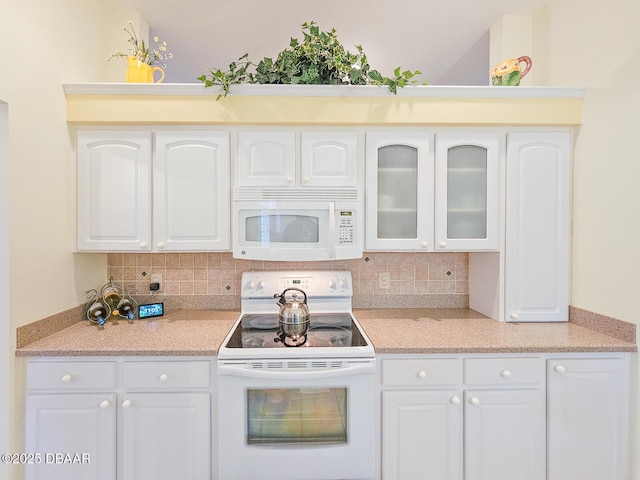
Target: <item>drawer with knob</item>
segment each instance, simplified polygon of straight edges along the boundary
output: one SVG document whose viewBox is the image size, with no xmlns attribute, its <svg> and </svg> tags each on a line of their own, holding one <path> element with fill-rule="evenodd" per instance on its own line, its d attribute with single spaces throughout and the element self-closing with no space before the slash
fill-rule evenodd
<svg viewBox="0 0 640 480">
<path fill-rule="evenodd" d="M 545 382 L 545 372 L 544 359 L 532 357 L 522 358 L 514 358 L 506 357 L 504 358 L 468 358 L 464 360 L 464 381 L 466 384 L 487 385 L 498 385 L 503 384 L 507 385 L 520 384 L 536 384 Z"/>
<path fill-rule="evenodd" d="M 27 364 L 27 390 L 62 390 L 62 391 L 110 389 L 116 388 L 116 362 L 102 361 L 89 362 L 85 361 L 32 361 Z"/>
<path fill-rule="evenodd" d="M 459 360 L 454 358 L 444 358 L 440 359 L 432 358 L 427 359 L 383 359 L 381 368 L 383 385 L 394 386 L 454 386 L 458 384 L 461 378 L 461 364 Z"/>
<path fill-rule="evenodd" d="M 164 389 L 187 388 L 209 388 L 212 381 L 211 362 L 204 360 L 194 360 L 192 361 L 126 361 L 123 366 L 123 387 L 129 389 Z"/>
</svg>

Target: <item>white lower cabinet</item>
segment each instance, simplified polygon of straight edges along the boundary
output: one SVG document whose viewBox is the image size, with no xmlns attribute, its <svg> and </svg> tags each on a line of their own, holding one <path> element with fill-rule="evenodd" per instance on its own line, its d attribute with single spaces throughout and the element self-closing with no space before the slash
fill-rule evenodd
<svg viewBox="0 0 640 480">
<path fill-rule="evenodd" d="M 545 419 L 544 364 L 541 358 L 454 358 L 442 359 L 432 358 L 388 358 L 381 361 L 382 383 L 382 480 L 436 479 L 447 480 L 545 480 Z"/>
<path fill-rule="evenodd" d="M 548 361 L 549 431 L 549 480 L 625 480 L 629 478 L 628 466 L 629 446 L 629 378 L 628 361 L 623 355 L 616 358 L 553 358 Z"/>
<path fill-rule="evenodd" d="M 207 480 L 211 478 L 211 460 L 212 456 L 211 425 L 212 369 L 210 360 L 157 360 L 149 361 L 123 358 L 111 361 L 91 359 L 74 360 L 46 359 L 30 360 L 27 364 L 27 385 L 25 435 L 25 452 L 41 454 L 41 462 L 25 465 L 25 480 L 77 479 L 82 480 L 134 480 L 152 478 L 156 480 Z M 61 457 L 55 454 L 70 455 Z"/>
<path fill-rule="evenodd" d="M 116 478 L 116 414 L 117 406 L 115 393 L 67 393 L 63 394 L 31 394 L 26 397 L 25 453 L 34 454 L 33 462 L 25 464 L 25 480 L 47 480 L 54 479 L 77 480 L 112 480 Z M 57 454 L 80 455 L 78 462 L 72 461 L 65 463 L 65 458 L 57 458 Z"/>
<path fill-rule="evenodd" d="M 209 424 L 211 399 L 209 393 L 130 393 L 124 395 L 122 401 L 120 454 L 122 466 L 122 478 L 127 480 L 146 479 L 209 479 L 210 437 Z"/>
<path fill-rule="evenodd" d="M 542 480 L 546 479 L 545 442 L 545 407 L 544 389 L 541 387 L 532 389 L 480 390 L 467 390 L 464 394 L 464 473 L 464 480 Z"/>
<path fill-rule="evenodd" d="M 628 479 L 629 359 L 625 354 L 554 354 L 500 356 L 473 355 L 456 357 L 405 355 L 384 355 L 380 357 L 382 427 L 381 432 L 381 480 L 437 479 L 442 480 L 622 480 Z"/>
<path fill-rule="evenodd" d="M 462 479 L 462 428 L 463 418 L 459 391 L 453 390 L 411 390 L 399 390 L 397 391 L 383 391 L 382 396 L 382 437 L 382 478 L 386 480 L 440 479 L 445 480 Z"/>
</svg>

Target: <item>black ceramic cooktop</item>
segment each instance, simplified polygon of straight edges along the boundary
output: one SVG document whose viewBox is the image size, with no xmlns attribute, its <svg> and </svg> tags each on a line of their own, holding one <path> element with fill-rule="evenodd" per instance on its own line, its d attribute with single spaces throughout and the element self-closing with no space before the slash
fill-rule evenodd
<svg viewBox="0 0 640 480">
<path fill-rule="evenodd" d="M 244 315 L 227 343 L 226 348 L 280 348 L 293 347 L 297 348 L 314 347 L 331 348 L 350 347 L 354 346 L 359 347 L 367 345 L 366 341 L 349 313 L 323 313 L 315 314 L 311 313 L 309 327 L 305 338 L 294 341 L 283 336 L 279 329 L 279 318 L 277 314 L 250 314 Z"/>
</svg>

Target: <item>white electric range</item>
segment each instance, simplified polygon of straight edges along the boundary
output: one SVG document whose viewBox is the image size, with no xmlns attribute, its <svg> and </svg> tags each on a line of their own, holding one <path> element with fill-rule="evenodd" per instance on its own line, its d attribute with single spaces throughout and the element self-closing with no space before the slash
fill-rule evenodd
<svg viewBox="0 0 640 480">
<path fill-rule="evenodd" d="M 375 470 L 375 420 L 376 368 L 374 348 L 351 312 L 353 289 L 352 277 L 349 271 L 282 271 L 278 272 L 247 272 L 242 275 L 241 298 L 241 314 L 221 346 L 218 356 L 218 418 L 220 445 L 220 480 L 354 480 L 373 479 Z M 305 292 L 310 313 L 309 329 L 304 341 L 289 345 L 279 334 L 279 306 L 276 299 L 286 288 L 296 288 Z"/>
</svg>

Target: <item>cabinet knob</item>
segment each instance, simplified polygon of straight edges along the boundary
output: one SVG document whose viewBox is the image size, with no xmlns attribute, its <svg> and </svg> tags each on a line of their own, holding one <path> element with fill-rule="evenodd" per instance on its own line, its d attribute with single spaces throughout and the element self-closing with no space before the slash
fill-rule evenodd
<svg viewBox="0 0 640 480">
<path fill-rule="evenodd" d="M 471 397 L 469 401 L 469 403 L 475 406 L 480 404 L 480 400 L 476 397 Z"/>
<path fill-rule="evenodd" d="M 158 378 L 160 382 L 166 382 L 168 379 L 168 375 L 163 373 Z"/>
<path fill-rule="evenodd" d="M 439 243 L 439 247 L 442 248 L 446 248 L 447 244 L 447 243 L 443 241 Z"/>
<path fill-rule="evenodd" d="M 307 184 L 308 182 L 309 184 L 310 178 L 308 177 L 304 177 L 303 179 L 303 183 Z"/>
<path fill-rule="evenodd" d="M 99 407 L 104 410 L 110 406 L 110 402 L 106 400 L 104 400 L 100 403 Z"/>
<path fill-rule="evenodd" d="M 69 374 L 66 374 L 61 377 L 61 381 L 64 383 L 68 383 L 71 382 L 72 378 L 73 377 Z"/>
<path fill-rule="evenodd" d="M 420 248 L 425 248 L 425 249 L 429 247 L 429 246 L 428 242 L 422 242 L 420 246 L 422 247 Z"/>
<path fill-rule="evenodd" d="M 164 249 L 165 247 L 165 243 L 163 242 L 158 242 L 157 244 L 157 248 L 160 249 Z"/>
<path fill-rule="evenodd" d="M 133 403 L 129 400 L 125 400 L 124 402 L 123 400 L 122 407 L 125 408 L 130 408 L 132 404 Z"/>
<path fill-rule="evenodd" d="M 293 183 L 293 177 L 287 177 L 286 179 L 286 183 L 290 184 Z"/>
<path fill-rule="evenodd" d="M 554 371 L 558 373 L 565 373 L 567 368 L 562 365 L 557 365 L 554 367 Z"/>
<path fill-rule="evenodd" d="M 510 314 L 510 317 L 515 320 L 519 319 L 519 314 L 514 312 Z"/>
<path fill-rule="evenodd" d="M 139 247 L 142 249 L 146 249 L 148 246 L 149 245 L 145 242 L 140 242 Z"/>
<path fill-rule="evenodd" d="M 427 373 L 424 371 L 420 371 L 417 373 L 417 377 L 421 379 L 426 379 L 427 377 Z"/>
<path fill-rule="evenodd" d="M 452 398 L 451 396 L 450 403 L 451 403 L 455 405 L 459 405 L 461 402 L 460 398 L 457 396 L 453 396 Z"/>
<path fill-rule="evenodd" d="M 508 370 L 504 370 L 499 374 L 504 378 L 510 378 L 512 375 L 512 373 Z"/>
</svg>

